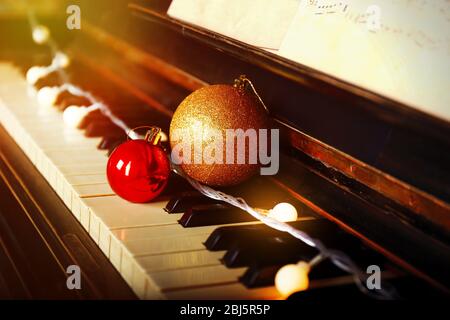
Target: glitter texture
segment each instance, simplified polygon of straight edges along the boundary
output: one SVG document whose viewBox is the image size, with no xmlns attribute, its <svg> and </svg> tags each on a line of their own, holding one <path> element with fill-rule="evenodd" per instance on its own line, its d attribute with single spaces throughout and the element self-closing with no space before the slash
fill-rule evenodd
<svg viewBox="0 0 450 320">
<path fill-rule="evenodd" d="M 211 85 L 195 91 L 183 100 L 174 114 L 170 127 L 170 138 L 172 149 L 178 141 L 174 140 L 173 132 L 178 129 L 190 129 L 191 146 L 202 145 L 202 151 L 210 143 L 211 138 L 204 140 L 203 135 L 198 132 L 199 125 L 203 128 L 210 128 L 221 130 L 223 138 L 223 159 L 225 159 L 226 148 L 225 129 L 255 129 L 258 133 L 258 129 L 267 128 L 269 122 L 267 113 L 251 91 L 244 89 L 239 89 L 230 85 Z M 244 164 L 224 164 L 208 164 L 204 163 L 198 164 L 185 164 L 181 165 L 186 174 L 198 181 L 211 186 L 226 186 L 239 184 L 256 173 L 260 164 L 248 164 L 249 146 L 246 142 L 246 160 Z M 202 157 L 201 151 L 191 148 L 191 159 L 195 159 L 196 151 L 201 153 L 196 155 Z M 237 159 L 237 146 L 235 142 L 234 159 Z M 251 147 L 257 149 L 256 145 Z"/>
</svg>

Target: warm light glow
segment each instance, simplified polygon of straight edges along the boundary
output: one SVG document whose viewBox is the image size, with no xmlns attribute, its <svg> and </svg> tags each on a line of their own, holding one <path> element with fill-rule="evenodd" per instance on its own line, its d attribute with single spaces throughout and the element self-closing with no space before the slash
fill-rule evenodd
<svg viewBox="0 0 450 320">
<path fill-rule="evenodd" d="M 30 84 L 34 84 L 41 78 L 47 74 L 47 72 L 45 68 L 44 67 L 34 66 L 27 71 L 26 76 L 27 82 Z"/>
<path fill-rule="evenodd" d="M 55 103 L 57 98 L 60 91 L 58 87 L 44 87 L 39 90 L 37 94 L 37 98 L 39 105 L 46 107 L 49 107 L 54 106 Z"/>
<path fill-rule="evenodd" d="M 64 68 L 68 67 L 70 63 L 70 58 L 65 54 L 61 52 L 57 52 L 54 59 L 55 59 L 58 66 Z"/>
<path fill-rule="evenodd" d="M 279 203 L 271 210 L 269 212 L 268 216 L 279 221 L 284 222 L 288 222 L 297 220 L 298 216 L 298 214 L 296 208 L 292 205 L 288 203 Z"/>
<path fill-rule="evenodd" d="M 160 133 L 160 141 L 164 142 L 168 141 L 168 137 L 167 134 L 165 134 L 162 130 Z"/>
<path fill-rule="evenodd" d="M 70 107 L 66 108 L 63 114 L 63 119 L 65 123 L 71 127 L 75 128 L 80 124 L 83 119 L 88 113 L 89 112 L 86 107 L 72 106 L 68 106 Z"/>
<path fill-rule="evenodd" d="M 50 35 L 50 31 L 49 30 L 46 26 L 40 25 L 37 26 L 33 28 L 32 37 L 34 41 L 38 44 L 42 44 L 48 41 Z"/>
<path fill-rule="evenodd" d="M 302 261 L 297 264 L 290 264 L 286 265 L 279 269 L 275 277 L 275 285 L 278 291 L 285 297 L 287 297 L 293 293 L 300 291 L 306 290 L 309 285 L 309 280 L 308 275 L 310 268 L 307 262 Z"/>
</svg>

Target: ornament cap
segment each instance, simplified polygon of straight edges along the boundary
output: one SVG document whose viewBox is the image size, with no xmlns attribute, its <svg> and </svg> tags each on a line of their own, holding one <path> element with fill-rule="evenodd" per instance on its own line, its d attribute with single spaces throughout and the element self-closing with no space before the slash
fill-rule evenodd
<svg viewBox="0 0 450 320">
<path fill-rule="evenodd" d="M 157 127 L 151 127 L 147 132 L 144 139 L 145 140 L 154 145 L 158 145 L 161 139 L 161 128 Z"/>
<path fill-rule="evenodd" d="M 147 129 L 147 130 L 143 139 L 153 145 L 158 145 L 160 142 L 162 137 L 162 133 L 161 128 L 154 126 L 140 126 L 132 129 L 128 132 L 127 137 L 128 140 L 133 139 L 135 139 L 131 137 L 136 137 L 138 140 L 140 136 L 137 132 L 142 129 Z"/>
</svg>

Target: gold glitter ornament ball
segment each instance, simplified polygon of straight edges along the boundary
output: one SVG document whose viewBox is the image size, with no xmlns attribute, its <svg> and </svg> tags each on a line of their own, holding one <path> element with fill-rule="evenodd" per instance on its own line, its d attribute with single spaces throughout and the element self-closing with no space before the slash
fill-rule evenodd
<svg viewBox="0 0 450 320">
<path fill-rule="evenodd" d="M 259 129 L 268 129 L 269 118 L 266 110 L 251 90 L 243 86 L 237 87 L 230 85 L 210 85 L 197 90 L 184 99 L 178 107 L 175 112 L 170 125 L 170 141 L 173 152 L 177 144 L 181 143 L 184 148 L 181 152 L 182 160 L 186 158 L 184 152 L 191 152 L 190 162 L 185 160 L 181 161 L 181 166 L 185 173 L 199 182 L 212 186 L 228 186 L 238 184 L 246 180 L 256 173 L 260 167 L 258 163 L 250 163 L 248 154 L 252 151 L 258 155 L 258 145 L 252 144 L 246 139 L 244 151 L 245 155 L 245 163 L 237 163 L 238 143 L 236 138 L 229 147 L 229 154 L 234 153 L 233 162 L 227 160 L 227 144 L 231 143 L 226 138 L 226 129 L 241 129 L 245 131 L 249 129 L 255 129 L 258 136 Z M 218 161 L 205 163 L 203 155 L 209 146 L 218 146 L 221 140 L 217 138 L 212 138 L 211 132 L 221 132 L 222 139 L 222 148 L 215 148 L 215 152 L 210 149 L 208 154 L 212 155 L 217 159 L 223 159 L 222 164 Z M 186 143 L 190 143 L 190 149 Z"/>
</svg>

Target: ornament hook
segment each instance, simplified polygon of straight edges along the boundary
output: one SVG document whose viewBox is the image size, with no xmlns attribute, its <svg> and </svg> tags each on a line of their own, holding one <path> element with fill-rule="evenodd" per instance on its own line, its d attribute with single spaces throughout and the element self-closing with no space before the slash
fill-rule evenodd
<svg viewBox="0 0 450 320">
<path fill-rule="evenodd" d="M 127 140 L 134 139 L 130 136 L 133 135 L 137 140 L 140 136 L 137 132 L 137 130 L 146 129 L 147 129 L 146 133 L 143 139 L 154 145 L 160 144 L 159 143 L 161 139 L 161 128 L 154 126 L 139 126 L 132 129 L 130 129 L 127 133 Z"/>
<path fill-rule="evenodd" d="M 252 82 L 248 79 L 246 75 L 240 75 L 238 79 L 235 79 L 233 85 L 234 87 L 240 89 L 238 90 L 242 90 L 246 89 L 247 86 L 249 86 L 259 101 L 266 111 L 268 114 L 269 112 L 269 110 L 259 95 L 254 86 Z"/>
</svg>

